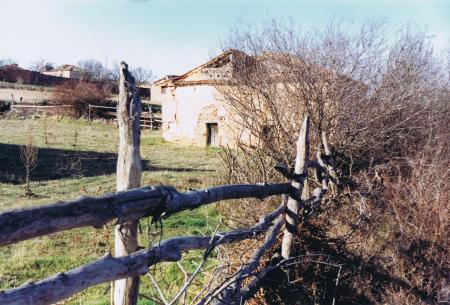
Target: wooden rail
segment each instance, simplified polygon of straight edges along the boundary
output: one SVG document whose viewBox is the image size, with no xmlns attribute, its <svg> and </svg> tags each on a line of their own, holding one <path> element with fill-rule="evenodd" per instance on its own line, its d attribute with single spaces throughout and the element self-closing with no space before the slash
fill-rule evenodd
<svg viewBox="0 0 450 305">
<path fill-rule="evenodd" d="M 140 127 L 146 127 L 152 129 L 158 129 L 160 125 L 161 127 L 162 121 L 162 120 L 161 116 L 155 115 L 154 113 L 150 112 L 142 112 L 140 117 L 141 121 Z M 88 120 L 91 121 L 92 117 L 92 113 L 93 109 L 109 109 L 114 111 L 108 111 L 103 114 L 108 115 L 113 117 L 117 117 L 116 107 L 106 106 L 95 105 L 89 104 L 88 107 Z"/>
<path fill-rule="evenodd" d="M 30 108 L 43 109 L 60 108 L 69 107 L 73 107 L 70 105 L 40 105 L 22 104 L 11 104 L 11 109 L 18 108 Z"/>
<path fill-rule="evenodd" d="M 207 204 L 223 200 L 247 198 L 251 197 L 263 199 L 270 196 L 285 194 L 282 202 L 276 210 L 265 216 L 252 227 L 215 234 L 207 237 L 190 236 L 171 238 L 149 248 L 121 257 L 113 257 L 108 254 L 97 260 L 74 269 L 37 282 L 0 292 L 0 304 L 24 305 L 29 304 L 53 304 L 91 286 L 102 283 L 145 274 L 149 267 L 160 262 L 181 260 L 183 252 L 198 249 L 211 249 L 218 245 L 254 238 L 263 233 L 267 233 L 263 244 L 255 250 L 249 261 L 245 264 L 226 282 L 212 293 L 207 294 L 198 304 L 205 304 L 213 301 L 217 304 L 237 304 L 251 297 L 259 288 L 259 283 L 267 273 L 265 268 L 261 269 L 258 274 L 247 286 L 243 286 L 243 280 L 254 275 L 254 271 L 259 267 L 262 255 L 274 245 L 288 220 L 296 220 L 299 216 L 296 211 L 306 207 L 310 208 L 319 206 L 324 195 L 328 194 L 328 183 L 337 181 L 336 170 L 327 146 L 325 155 L 317 154 L 317 161 L 309 160 L 309 120 L 306 116 L 298 139 L 297 158 L 295 171 L 282 166 L 277 168 L 290 182 L 275 184 L 226 185 L 182 193 L 171 187 L 163 186 L 151 186 L 95 197 L 81 197 L 71 201 L 54 203 L 46 205 L 0 213 L 0 245 L 6 245 L 31 238 L 74 228 L 89 226 L 100 227 L 109 221 L 116 220 L 120 223 L 134 221 L 146 216 L 167 217 L 179 212 L 197 208 Z M 321 186 L 315 189 L 312 196 L 301 198 L 301 186 L 305 184 L 309 167 L 314 169 Z M 283 243 L 282 253 L 286 256 L 290 255 L 292 242 Z M 291 228 L 283 234 L 285 239 L 290 239 L 297 233 Z M 296 204 L 293 209 L 286 206 L 293 200 Z M 301 164 L 302 168 L 298 169 L 297 164 Z M 296 221 L 288 225 L 295 226 Z M 326 144 L 326 136 L 322 135 Z"/>
<path fill-rule="evenodd" d="M 262 198 L 274 195 L 289 193 L 290 189 L 289 183 L 268 185 L 234 185 L 218 186 L 203 190 L 180 193 L 171 187 L 159 186 L 152 186 L 96 197 L 83 197 L 70 201 L 54 203 L 47 205 L 4 212 L 0 214 L 0 246 L 13 243 L 31 238 L 58 232 L 64 230 L 87 226 L 100 227 L 106 223 L 115 219 L 126 220 L 135 220 L 148 216 L 157 216 L 162 215 L 166 217 L 178 212 L 199 207 L 206 204 L 223 200 L 253 197 Z"/>
<path fill-rule="evenodd" d="M 160 262 L 176 261 L 180 260 L 183 252 L 199 249 L 206 249 L 211 246 L 211 238 L 214 245 L 226 244 L 246 239 L 253 238 L 267 230 L 270 226 L 272 220 L 283 212 L 283 209 L 279 209 L 251 228 L 221 233 L 213 237 L 178 237 L 165 240 L 149 249 L 139 251 L 127 256 L 119 257 L 113 257 L 109 254 L 107 254 L 95 262 L 84 265 L 65 273 L 59 273 L 47 279 L 33 283 L 28 284 L 18 288 L 0 292 L 0 304 L 20 305 L 31 304 L 53 304 L 59 300 L 66 298 L 89 287 L 94 285 L 119 279 L 138 275 L 142 275 L 148 272 L 148 268 L 153 265 Z"/>
</svg>

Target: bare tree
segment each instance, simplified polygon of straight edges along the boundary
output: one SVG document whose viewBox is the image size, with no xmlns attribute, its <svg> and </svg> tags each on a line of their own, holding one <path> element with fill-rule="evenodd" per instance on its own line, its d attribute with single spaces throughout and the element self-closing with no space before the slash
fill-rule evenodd
<svg viewBox="0 0 450 305">
<path fill-rule="evenodd" d="M 44 71 L 49 71 L 54 69 L 54 63 L 43 58 L 40 59 L 35 61 L 30 64 L 29 68 L 31 71 L 35 71 L 39 72 Z"/>
<path fill-rule="evenodd" d="M 4 58 L 6 59 L 0 59 L 0 67 L 7 66 L 5 65 L 17 64 L 17 61 L 14 60 L 9 58 Z"/>
<path fill-rule="evenodd" d="M 154 77 L 153 72 L 142 67 L 138 67 L 136 68 L 131 70 L 131 73 L 135 79 L 136 83 L 136 86 L 140 86 L 143 84 L 148 83 L 154 79 Z"/>
<path fill-rule="evenodd" d="M 85 78 L 91 80 L 100 81 L 105 79 L 107 73 L 105 68 L 102 63 L 94 59 L 89 59 L 87 60 L 82 60 L 78 61 L 78 67 L 83 70 Z"/>
<path fill-rule="evenodd" d="M 153 73 L 152 70 L 146 69 L 142 67 L 138 67 L 130 70 L 131 75 L 134 77 L 137 88 L 143 84 L 151 82 L 155 78 Z M 108 81 L 117 82 L 119 79 L 120 75 L 119 70 L 120 72 L 120 65 L 116 62 L 115 62 L 112 69 L 108 69 L 106 73 L 106 77 Z"/>
<path fill-rule="evenodd" d="M 113 65 L 113 68 L 108 70 L 107 73 L 107 79 L 112 82 L 118 82 L 120 77 L 120 72 L 119 74 L 120 68 L 120 67 L 118 63 L 116 61 Z"/>
<path fill-rule="evenodd" d="M 21 161 L 25 168 L 25 196 L 29 197 L 33 195 L 30 185 L 30 179 L 31 171 L 36 167 L 38 159 L 38 148 L 33 145 L 33 140 L 30 134 L 28 138 L 28 144 L 20 146 L 20 157 Z"/>
</svg>

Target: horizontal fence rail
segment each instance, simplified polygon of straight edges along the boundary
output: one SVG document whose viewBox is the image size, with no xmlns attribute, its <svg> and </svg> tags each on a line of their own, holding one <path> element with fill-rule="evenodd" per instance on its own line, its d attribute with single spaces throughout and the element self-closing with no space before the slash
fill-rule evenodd
<svg viewBox="0 0 450 305">
<path fill-rule="evenodd" d="M 226 244 L 252 238 L 266 231 L 271 226 L 271 222 L 283 212 L 285 208 L 281 207 L 268 215 L 257 224 L 251 228 L 220 233 L 210 237 L 176 237 L 162 241 L 159 245 L 122 257 L 113 257 L 109 254 L 94 262 L 84 265 L 65 273 L 59 273 L 47 279 L 5 291 L 0 293 L 0 304 L 22 305 L 35 304 L 52 304 L 94 285 L 123 278 L 147 273 L 149 267 L 160 262 L 179 261 L 183 252 L 200 249 L 204 249 L 222 244 Z"/>
<path fill-rule="evenodd" d="M 44 109 L 57 108 L 74 107 L 71 105 L 43 105 L 25 104 L 11 104 L 11 109 L 18 108 L 40 108 Z"/>
<path fill-rule="evenodd" d="M 140 126 L 143 127 L 147 127 L 153 129 L 158 128 L 162 123 L 162 116 L 151 112 L 142 112 L 140 116 Z M 92 118 L 95 113 L 95 109 L 111 110 L 101 113 L 104 115 L 110 116 L 114 117 L 114 121 L 116 121 L 117 113 L 117 107 L 107 106 L 95 105 L 89 104 L 88 107 L 88 121 L 91 121 Z"/>
<path fill-rule="evenodd" d="M 14 243 L 31 238 L 45 235 L 69 229 L 90 226 L 98 228 L 110 221 L 115 220 L 123 221 L 128 219 L 135 220 L 148 216 L 167 216 L 185 210 L 193 209 L 207 204 L 223 200 L 246 198 L 250 197 L 261 198 L 288 193 L 291 189 L 290 183 L 281 183 L 279 184 L 228 185 L 213 187 L 203 190 L 181 193 L 170 187 L 162 186 L 150 186 L 117 193 L 109 194 L 99 197 L 81 197 L 71 201 L 61 202 L 35 207 L 9 211 L 0 213 L 0 246 Z"/>
</svg>

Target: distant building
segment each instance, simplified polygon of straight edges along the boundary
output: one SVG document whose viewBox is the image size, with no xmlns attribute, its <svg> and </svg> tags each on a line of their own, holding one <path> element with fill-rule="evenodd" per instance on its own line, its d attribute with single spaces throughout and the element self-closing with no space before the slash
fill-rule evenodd
<svg viewBox="0 0 450 305">
<path fill-rule="evenodd" d="M 11 65 L 7 65 L 0 67 L 0 81 L 19 83 L 28 83 L 32 82 L 36 79 L 36 75 L 31 71 L 20 67 L 16 64 L 9 64 Z"/>
<path fill-rule="evenodd" d="M 221 146 L 232 145 L 232 138 L 227 125 L 228 116 L 215 86 L 219 80 L 228 80 L 232 74 L 232 59 L 239 51 L 230 50 L 219 55 L 208 62 L 193 69 L 180 76 L 170 75 L 154 82 L 151 89 L 151 100 L 162 105 L 162 127 L 164 140 L 174 141 L 201 146 Z"/>
<path fill-rule="evenodd" d="M 41 72 L 42 74 L 47 75 L 66 78 L 73 79 L 80 79 L 83 77 L 83 73 L 81 69 L 75 66 L 66 64 L 54 69 L 43 69 Z"/>
<path fill-rule="evenodd" d="M 289 71 L 291 65 L 298 65 L 298 73 L 302 73 L 302 67 L 309 67 L 304 73 L 313 73 L 317 79 L 323 78 L 323 87 L 330 86 L 329 90 L 333 90 L 333 84 L 329 84 L 330 80 L 339 85 L 342 80 L 345 84 L 359 87 L 361 94 L 365 94 L 366 86 L 343 75 L 335 74 L 318 65 L 310 63 L 306 64 L 300 59 L 294 56 L 287 57 L 286 54 L 264 53 L 257 56 L 250 56 L 236 50 L 229 50 L 212 59 L 206 63 L 195 68 L 179 76 L 173 75 L 167 76 L 154 82 L 151 89 L 151 101 L 162 105 L 162 124 L 163 138 L 168 141 L 173 141 L 201 146 L 228 146 L 233 147 L 239 142 L 251 143 L 256 140 L 253 134 L 236 121 L 237 117 L 232 114 L 233 110 L 225 100 L 221 92 L 232 92 L 236 74 L 242 63 L 248 64 L 250 68 L 256 62 L 262 63 L 270 72 L 274 83 L 286 81 L 283 70 Z M 334 101 L 329 100 L 327 105 L 334 108 Z M 284 90 L 283 85 L 279 85 L 280 93 Z M 284 107 L 281 103 L 278 107 Z M 250 110 L 248 117 L 252 115 Z"/>
</svg>

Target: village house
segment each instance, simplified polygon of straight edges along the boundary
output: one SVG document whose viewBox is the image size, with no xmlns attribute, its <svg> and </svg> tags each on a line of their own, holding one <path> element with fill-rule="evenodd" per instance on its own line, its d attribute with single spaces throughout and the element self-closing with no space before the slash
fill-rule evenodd
<svg viewBox="0 0 450 305">
<path fill-rule="evenodd" d="M 80 68 L 77 67 L 72 65 L 66 64 L 54 69 L 45 69 L 41 71 L 40 72 L 45 75 L 49 75 L 53 76 L 66 78 L 73 79 L 80 79 L 83 77 L 83 73 Z"/>
<path fill-rule="evenodd" d="M 38 71 L 34 71 L 22 68 L 15 64 L 11 64 L 0 67 L 0 81 L 15 83 L 30 84 L 44 86 L 53 86 L 68 83 L 74 83 L 83 78 L 84 72 L 79 68 L 75 66 L 66 64 L 54 69 L 49 65 L 44 66 Z"/>
<path fill-rule="evenodd" d="M 323 91 L 333 91 L 333 85 L 328 84 L 330 80 L 340 86 L 344 84 L 355 88 L 355 93 L 365 94 L 366 86 L 343 75 L 335 74 L 315 64 L 305 62 L 295 57 L 284 54 L 264 53 L 258 56 L 249 56 L 242 52 L 234 50 L 229 50 L 212 59 L 206 63 L 195 68 L 179 76 L 170 75 L 156 81 L 151 86 L 151 99 L 153 103 L 158 103 L 162 105 L 162 126 L 163 138 L 168 141 L 201 146 L 227 146 L 234 147 L 237 142 L 253 143 L 254 137 L 251 133 L 236 122 L 236 118 L 232 116 L 223 96 L 219 89 L 232 84 L 234 80 L 233 73 L 237 72 L 238 66 L 243 63 L 248 67 L 252 67 L 256 61 L 263 62 L 265 67 L 271 71 L 274 84 L 280 82 L 280 97 L 286 89 L 283 89 L 289 77 L 286 73 L 298 73 L 304 69 L 305 73 L 311 73 L 316 78 L 324 78 L 323 82 L 316 82 Z M 333 109 L 334 101 L 326 100 L 327 109 Z M 292 88 L 302 86 L 298 80 L 292 82 Z M 280 107 L 284 107 L 283 99 L 280 99 Z"/>
<path fill-rule="evenodd" d="M 219 82 L 228 80 L 232 75 L 232 65 L 233 57 L 239 55 L 238 51 L 230 50 L 191 70 L 180 76 L 170 75 L 154 82 L 151 89 L 151 95 L 152 101 L 160 103 L 162 107 L 162 128 L 164 140 L 174 141 L 201 146 L 222 146 L 233 145 L 228 123 L 228 115 L 216 87 Z"/>
</svg>

